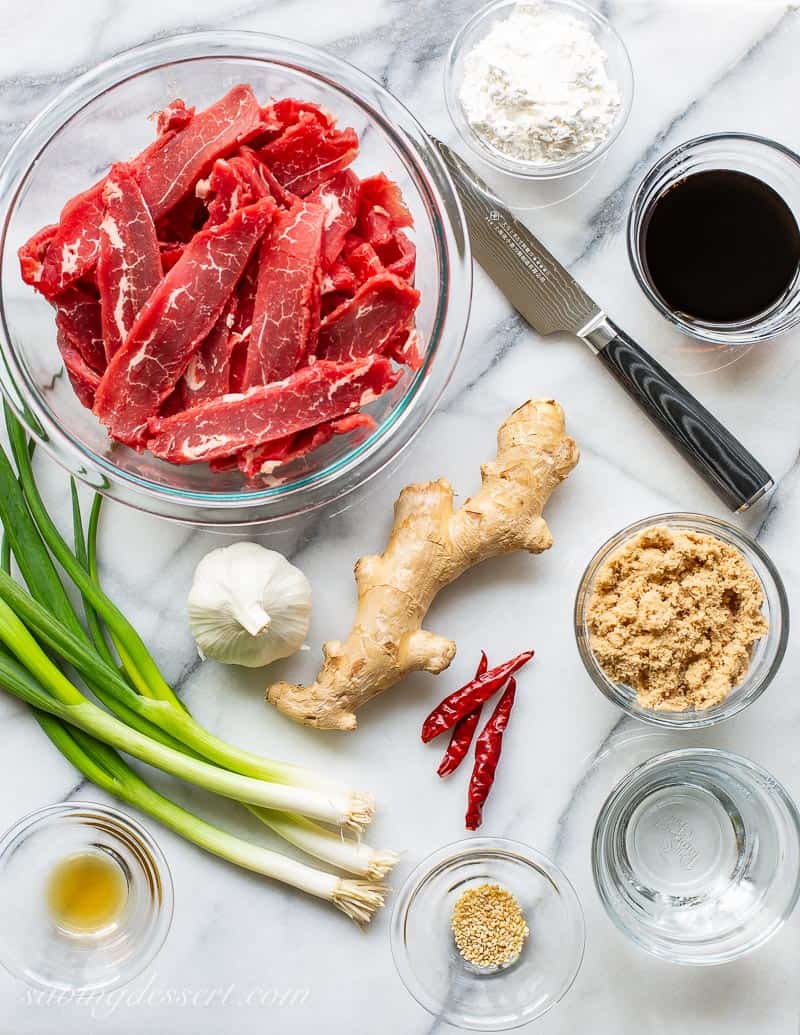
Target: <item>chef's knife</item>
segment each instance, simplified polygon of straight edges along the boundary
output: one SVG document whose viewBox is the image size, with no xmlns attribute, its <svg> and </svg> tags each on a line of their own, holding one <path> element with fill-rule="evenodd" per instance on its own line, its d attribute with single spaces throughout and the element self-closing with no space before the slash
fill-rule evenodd
<svg viewBox="0 0 800 1035">
<path fill-rule="evenodd" d="M 474 254 L 489 275 L 527 322 L 542 335 L 565 331 L 582 339 L 650 418 L 658 426 L 732 510 L 744 511 L 773 487 L 772 477 L 741 443 L 674 378 L 608 318 L 604 310 L 593 301 L 568 272 L 522 223 L 492 197 L 488 187 L 458 155 L 440 141 L 434 141 L 450 172 L 464 208 Z"/>
</svg>

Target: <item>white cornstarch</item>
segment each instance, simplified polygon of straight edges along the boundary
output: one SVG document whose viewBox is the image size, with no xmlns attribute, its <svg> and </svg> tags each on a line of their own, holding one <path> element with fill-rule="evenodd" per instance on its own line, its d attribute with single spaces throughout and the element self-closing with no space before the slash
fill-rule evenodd
<svg viewBox="0 0 800 1035">
<path fill-rule="evenodd" d="M 607 138 L 622 103 L 618 84 L 607 75 L 607 56 L 586 23 L 541 2 L 518 4 L 507 19 L 497 22 L 486 37 L 465 55 L 464 76 L 459 95 L 464 114 L 472 129 L 491 146 L 513 159 L 544 164 L 560 162 L 591 151 Z"/>
</svg>

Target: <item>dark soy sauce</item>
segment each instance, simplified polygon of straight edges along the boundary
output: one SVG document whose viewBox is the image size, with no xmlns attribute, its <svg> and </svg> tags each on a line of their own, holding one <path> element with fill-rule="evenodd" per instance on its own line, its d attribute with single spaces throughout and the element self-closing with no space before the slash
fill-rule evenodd
<svg viewBox="0 0 800 1035">
<path fill-rule="evenodd" d="M 732 323 L 750 319 L 772 306 L 791 284 L 800 263 L 800 231 L 788 205 L 775 190 L 754 176 L 737 171 L 720 169 L 691 174 L 671 187 L 655 202 L 646 224 L 644 236 L 644 259 L 653 285 L 671 310 L 693 319 L 716 323 Z"/>
</svg>

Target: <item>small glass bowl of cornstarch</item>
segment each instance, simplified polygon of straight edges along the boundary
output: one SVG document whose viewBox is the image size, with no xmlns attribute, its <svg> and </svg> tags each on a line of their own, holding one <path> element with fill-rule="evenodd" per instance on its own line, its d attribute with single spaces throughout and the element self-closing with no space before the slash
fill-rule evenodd
<svg viewBox="0 0 800 1035">
<path fill-rule="evenodd" d="M 549 179 L 577 173 L 605 155 L 626 124 L 633 98 L 633 73 L 627 49 L 611 23 L 581 0 L 495 0 L 476 12 L 454 38 L 445 66 L 445 96 L 450 115 L 464 142 L 483 160 L 506 173 L 530 179 Z"/>
<path fill-rule="evenodd" d="M 440 848 L 416 867 L 399 893 L 392 918 L 391 947 L 397 969 L 408 990 L 424 1008 L 448 1024 L 476 1031 L 503 1031 L 522 1026 L 548 1012 L 570 989 L 581 965 L 585 939 L 583 915 L 579 899 L 565 874 L 546 856 L 525 844 L 497 837 L 475 837 Z"/>
</svg>

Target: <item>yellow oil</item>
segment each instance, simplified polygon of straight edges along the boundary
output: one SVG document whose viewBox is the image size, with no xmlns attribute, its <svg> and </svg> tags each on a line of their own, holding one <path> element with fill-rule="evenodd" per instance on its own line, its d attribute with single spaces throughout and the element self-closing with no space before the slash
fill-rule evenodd
<svg viewBox="0 0 800 1035">
<path fill-rule="evenodd" d="M 48 909 L 54 921 L 59 927 L 78 933 L 94 933 L 113 924 L 121 915 L 127 899 L 127 883 L 121 867 L 104 853 L 90 850 L 69 855 L 55 865 L 48 878 L 46 893 Z"/>
</svg>

